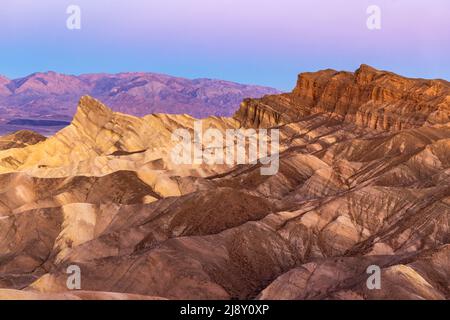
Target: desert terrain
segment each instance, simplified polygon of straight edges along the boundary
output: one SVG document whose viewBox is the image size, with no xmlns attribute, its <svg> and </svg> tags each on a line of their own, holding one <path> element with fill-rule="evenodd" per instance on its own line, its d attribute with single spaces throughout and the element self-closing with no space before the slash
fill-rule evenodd
<svg viewBox="0 0 450 320">
<path fill-rule="evenodd" d="M 20 131 L 0 137 L 0 299 L 440 299 L 450 299 L 450 83 L 444 80 L 412 79 L 363 65 L 354 72 L 327 70 L 300 74 L 293 92 L 243 100 L 232 117 L 213 116 L 203 119 L 203 127 L 224 130 L 237 128 L 278 129 L 280 133 L 279 171 L 273 175 L 261 176 L 260 164 L 214 164 L 176 165 L 169 157 L 175 143 L 171 138 L 173 131 L 182 128 L 192 131 L 196 119 L 190 115 L 155 113 L 139 116 L 113 111 L 106 102 L 81 93 L 75 115 L 68 126 L 49 137 L 30 131 Z M 381 288 L 373 291 L 366 286 L 367 268 L 370 264 L 381 267 Z M 67 267 L 77 265 L 81 271 L 81 290 L 68 290 L 67 285 Z"/>
</svg>

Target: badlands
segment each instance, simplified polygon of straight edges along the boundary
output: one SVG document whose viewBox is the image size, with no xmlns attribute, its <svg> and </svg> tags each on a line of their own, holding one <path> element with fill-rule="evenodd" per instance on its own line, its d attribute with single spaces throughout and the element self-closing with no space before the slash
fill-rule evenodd
<svg viewBox="0 0 450 320">
<path fill-rule="evenodd" d="M 176 142 L 171 139 L 173 131 L 181 128 L 193 131 L 194 118 L 187 115 L 150 114 L 140 118 L 113 111 L 96 99 L 83 95 L 71 124 L 49 138 L 30 131 L 21 131 L 0 137 L 0 299 L 450 299 L 450 83 L 443 80 L 411 79 L 363 65 L 353 73 L 329 70 L 299 74 L 297 86 L 292 92 L 244 100 L 233 117 L 210 117 L 202 120 L 203 127 L 224 130 L 235 128 L 278 129 L 280 133 L 279 171 L 273 175 L 260 175 L 260 164 L 225 165 L 217 164 L 175 165 L 169 155 Z M 82 290 L 68 290 L 66 269 L 72 265 L 80 266 Z M 368 265 L 381 267 L 381 288 L 373 291 L 366 286 Z"/>
</svg>

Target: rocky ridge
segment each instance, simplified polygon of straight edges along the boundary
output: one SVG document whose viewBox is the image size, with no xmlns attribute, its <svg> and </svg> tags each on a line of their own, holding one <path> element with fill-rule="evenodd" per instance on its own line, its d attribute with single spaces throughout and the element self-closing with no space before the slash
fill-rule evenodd
<svg viewBox="0 0 450 320">
<path fill-rule="evenodd" d="M 386 71 L 379 71 L 367 65 L 363 65 L 353 73 L 328 70 L 312 73 L 303 73 L 299 75 L 297 85 L 291 93 L 281 95 L 267 96 L 260 99 L 248 99 L 243 102 L 236 116 L 241 121 L 243 126 L 272 126 L 292 122 L 312 114 L 324 113 L 341 120 L 377 130 L 394 131 L 428 125 L 449 123 L 450 119 L 450 85 L 447 81 L 439 80 L 409 79 Z"/>
</svg>

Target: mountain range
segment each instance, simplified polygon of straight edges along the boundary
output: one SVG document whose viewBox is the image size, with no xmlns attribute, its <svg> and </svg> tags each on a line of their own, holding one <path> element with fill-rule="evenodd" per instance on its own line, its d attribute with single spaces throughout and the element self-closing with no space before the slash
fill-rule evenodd
<svg viewBox="0 0 450 320">
<path fill-rule="evenodd" d="M 52 134 L 69 124 L 76 110 L 77 102 L 82 95 L 89 95 L 107 103 L 113 110 L 139 116 L 155 113 L 186 114 L 201 118 L 213 115 L 220 116 L 231 116 L 244 98 L 252 97 L 257 98 L 267 94 L 279 93 L 277 89 L 252 85 L 245 85 L 221 80 L 203 79 L 196 79 L 192 80 L 153 73 L 88 74 L 78 76 L 61 74 L 53 72 L 35 73 L 19 79 L 11 80 L 0 76 L 0 126 L 2 134 L 15 130 L 30 128 L 47 135 Z"/>
<path fill-rule="evenodd" d="M 175 144 L 171 137 L 174 130 L 183 129 L 193 132 L 196 119 L 188 115 L 152 114 L 139 117 L 116 112 L 97 99 L 86 95 L 80 98 L 72 123 L 49 138 L 30 131 L 20 131 L 0 138 L 0 298 L 9 299 L 374 299 L 450 299 L 450 83 L 444 80 L 413 79 L 362 65 L 354 72 L 327 70 L 300 74 L 295 89 L 289 93 L 269 95 L 256 99 L 244 99 L 233 117 L 209 117 L 203 120 L 203 129 L 212 128 L 221 131 L 238 128 L 278 129 L 280 133 L 279 171 L 271 176 L 260 175 L 261 164 L 175 164 L 170 156 Z M 68 290 L 68 267 L 77 265 L 81 272 L 81 290 Z M 368 267 L 379 267 L 381 284 L 376 290 L 367 286 Z"/>
</svg>

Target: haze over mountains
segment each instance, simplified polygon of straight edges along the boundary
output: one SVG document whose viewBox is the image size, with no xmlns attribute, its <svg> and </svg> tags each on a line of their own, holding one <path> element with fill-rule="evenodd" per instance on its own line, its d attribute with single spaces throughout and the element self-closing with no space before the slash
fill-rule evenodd
<svg viewBox="0 0 450 320">
<path fill-rule="evenodd" d="M 114 112 L 103 103 L 88 96 L 82 96 L 71 124 L 48 139 L 32 132 L 20 132 L 0 138 L 0 289 L 0 298 L 23 299 L 112 299 L 450 299 L 450 84 L 442 80 L 410 79 L 363 65 L 356 72 L 323 71 L 301 74 L 294 92 L 244 100 L 234 117 L 210 117 L 203 121 L 204 128 L 278 128 L 280 132 L 280 169 L 274 176 L 261 176 L 260 165 L 177 165 L 171 162 L 170 153 L 174 146 L 171 135 L 174 130 L 184 128 L 192 131 L 195 119 L 189 116 L 160 114 L 137 117 Z M 76 264 L 82 270 L 82 291 L 69 291 L 66 286 L 67 266 Z M 371 290 L 366 286 L 367 268 L 370 264 L 381 267 L 381 290 Z"/>
<path fill-rule="evenodd" d="M 197 79 L 191 80 L 159 74 L 149 73 L 91 74 L 77 76 L 60 74 L 53 72 L 36 73 L 20 79 L 10 80 L 4 77 L 0 77 L 0 126 L 2 134 L 15 130 L 24 129 L 34 129 L 46 134 L 52 134 L 68 124 L 74 115 L 79 98 L 83 95 L 90 95 L 106 103 L 114 110 L 138 116 L 142 116 L 153 113 L 187 114 L 201 118 L 212 115 L 223 116 L 231 116 L 244 98 L 252 97 L 257 98 L 267 94 L 273 94 L 279 92 L 274 89 L 260 86 L 239 84 L 226 81 L 207 79 Z M 52 123 L 47 120 L 55 120 L 64 121 Z"/>
</svg>

